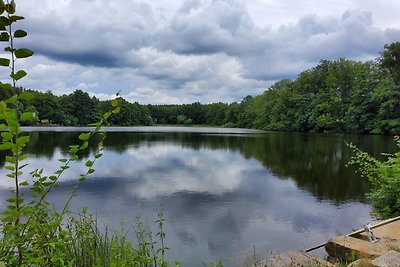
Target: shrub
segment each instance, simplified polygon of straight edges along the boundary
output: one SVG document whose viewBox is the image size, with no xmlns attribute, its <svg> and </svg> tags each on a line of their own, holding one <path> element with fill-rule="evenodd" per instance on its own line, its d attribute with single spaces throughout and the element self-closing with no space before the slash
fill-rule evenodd
<svg viewBox="0 0 400 267">
<path fill-rule="evenodd" d="M 367 153 L 362 151 L 352 144 L 351 143 L 347 145 L 354 150 L 355 154 L 350 161 L 349 164 L 358 165 L 358 172 L 364 177 L 368 178 L 372 185 L 371 192 L 367 195 L 372 202 L 373 206 L 373 214 L 379 217 L 386 218 L 397 216 L 400 216 L 400 152 L 393 154 L 383 154 L 388 157 L 386 161 L 381 161 L 374 158 Z M 395 140 L 400 149 L 400 138 L 395 136 Z"/>
</svg>

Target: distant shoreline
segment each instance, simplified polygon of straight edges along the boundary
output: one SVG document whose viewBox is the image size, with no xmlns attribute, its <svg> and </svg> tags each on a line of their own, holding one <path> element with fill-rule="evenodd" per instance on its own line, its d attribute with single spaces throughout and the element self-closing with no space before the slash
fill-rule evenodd
<svg viewBox="0 0 400 267">
<path fill-rule="evenodd" d="M 201 133 L 211 133 L 218 134 L 216 133 L 227 134 L 256 134 L 265 133 L 265 131 L 253 129 L 237 128 L 206 127 L 199 126 L 193 127 L 175 125 L 173 126 L 118 126 L 102 127 L 102 130 L 109 132 L 150 132 L 154 133 L 158 132 L 162 133 L 173 132 Z M 22 128 L 24 132 L 47 131 L 52 131 L 59 132 L 64 131 L 75 132 L 86 131 L 90 131 L 94 129 L 94 127 L 82 126 L 23 126 Z"/>
</svg>

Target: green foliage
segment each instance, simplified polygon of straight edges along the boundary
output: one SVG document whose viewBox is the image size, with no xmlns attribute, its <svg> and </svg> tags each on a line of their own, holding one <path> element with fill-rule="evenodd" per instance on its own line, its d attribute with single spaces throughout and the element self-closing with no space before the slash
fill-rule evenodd
<svg viewBox="0 0 400 267">
<path fill-rule="evenodd" d="M 389 158 L 385 161 L 380 161 L 372 157 L 367 153 L 358 149 L 357 147 L 351 144 L 347 145 L 354 150 L 355 155 L 348 164 L 358 165 L 361 176 L 368 178 L 372 185 L 372 189 L 368 196 L 372 201 L 374 208 L 373 212 L 378 216 L 384 218 L 388 218 L 396 216 L 400 216 L 400 151 L 392 155 L 385 154 Z M 400 149 L 400 141 L 399 137 L 396 137 L 397 144 Z"/>
<path fill-rule="evenodd" d="M 193 120 L 189 118 L 188 119 L 185 115 L 181 114 L 177 116 L 177 123 L 181 125 L 190 125 L 192 121 Z"/>
<path fill-rule="evenodd" d="M 139 105 L 138 103 L 131 103 L 121 98 L 120 108 L 120 112 L 111 117 L 109 121 L 111 125 L 129 126 L 138 125 L 152 125 L 153 123 L 148 110 L 147 107 Z M 107 100 L 106 102 L 100 102 L 99 107 L 100 105 L 100 110 L 104 112 L 110 104 Z"/>
<path fill-rule="evenodd" d="M 243 112 L 239 115 L 238 126 L 272 130 L 330 132 L 372 133 L 377 134 L 400 134 L 399 119 L 400 115 L 399 86 L 393 76 L 381 70 L 381 66 L 371 62 L 362 63 L 343 59 L 333 61 L 322 60 L 318 66 L 301 73 L 295 81 L 285 80 L 277 82 L 261 95 L 255 97 L 253 101 L 242 101 Z"/>
<path fill-rule="evenodd" d="M 395 82 L 399 85 L 400 85 L 400 42 L 394 42 L 396 43 L 387 44 L 384 46 L 384 50 L 381 54 L 381 58 L 379 60 L 380 64 L 383 69 L 388 71 L 392 76 Z"/>
<path fill-rule="evenodd" d="M 95 120 L 100 119 L 100 114 L 97 108 L 98 100 L 89 96 L 89 94 L 80 90 L 77 90 L 68 96 L 64 96 L 60 99 L 61 101 L 64 113 L 65 114 L 70 117 L 72 122 L 74 122 L 73 125 L 87 125 Z"/>
</svg>

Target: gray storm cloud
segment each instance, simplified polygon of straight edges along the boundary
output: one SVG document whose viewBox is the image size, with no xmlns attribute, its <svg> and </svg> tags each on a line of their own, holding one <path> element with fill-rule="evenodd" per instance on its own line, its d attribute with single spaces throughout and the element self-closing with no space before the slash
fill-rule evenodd
<svg viewBox="0 0 400 267">
<path fill-rule="evenodd" d="M 22 26 L 28 30 L 29 36 L 22 45 L 32 48 L 39 56 L 25 63 L 30 74 L 24 85 L 33 89 L 50 90 L 60 93 L 82 88 L 104 99 L 118 88 L 128 100 L 144 103 L 223 102 L 239 101 L 247 95 L 259 94 L 275 81 L 286 78 L 295 78 L 300 72 L 316 65 L 322 59 L 336 59 L 342 57 L 359 60 L 376 59 L 385 44 L 400 40 L 400 27 L 379 27 L 374 24 L 373 10 L 349 9 L 344 12 L 327 15 L 311 13 L 298 17 L 297 21 L 279 25 L 261 26 L 255 22 L 254 12 L 250 13 L 252 2 L 217 0 L 212 1 L 200 0 L 182 1 L 171 10 L 157 2 L 92 0 L 88 1 L 55 1 L 45 0 L 42 5 L 42 10 L 36 11 L 34 2 L 20 3 L 20 11 L 27 19 Z M 38 67 L 50 70 L 44 77 L 36 76 Z M 69 75 L 62 75 L 60 69 L 68 69 Z M 45 81 L 49 75 L 52 81 Z"/>
</svg>

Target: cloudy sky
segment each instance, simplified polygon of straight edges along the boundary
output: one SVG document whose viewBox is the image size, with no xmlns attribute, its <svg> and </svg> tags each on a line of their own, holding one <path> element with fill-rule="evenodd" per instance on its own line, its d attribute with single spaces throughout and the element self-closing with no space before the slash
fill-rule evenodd
<svg viewBox="0 0 400 267">
<path fill-rule="evenodd" d="M 29 76 L 20 82 L 21 86 L 44 91 L 50 90 L 57 94 L 69 93 L 76 89 L 81 89 L 101 99 L 107 99 L 120 89 L 124 98 L 144 104 L 187 103 L 198 101 L 202 103 L 239 101 L 247 95 L 258 95 L 276 81 L 285 78 L 296 78 L 300 72 L 316 65 L 322 59 L 336 59 L 342 57 L 358 60 L 367 60 L 377 58 L 384 44 L 400 40 L 400 1 L 396 0 L 223 0 L 124 0 L 21 0 L 17 2 L 17 13 L 26 17 L 26 21 L 20 23 L 20 27 L 28 31 L 28 37 L 16 44 L 35 50 L 35 57 L 18 62 L 19 66 L 27 70 Z"/>
</svg>

